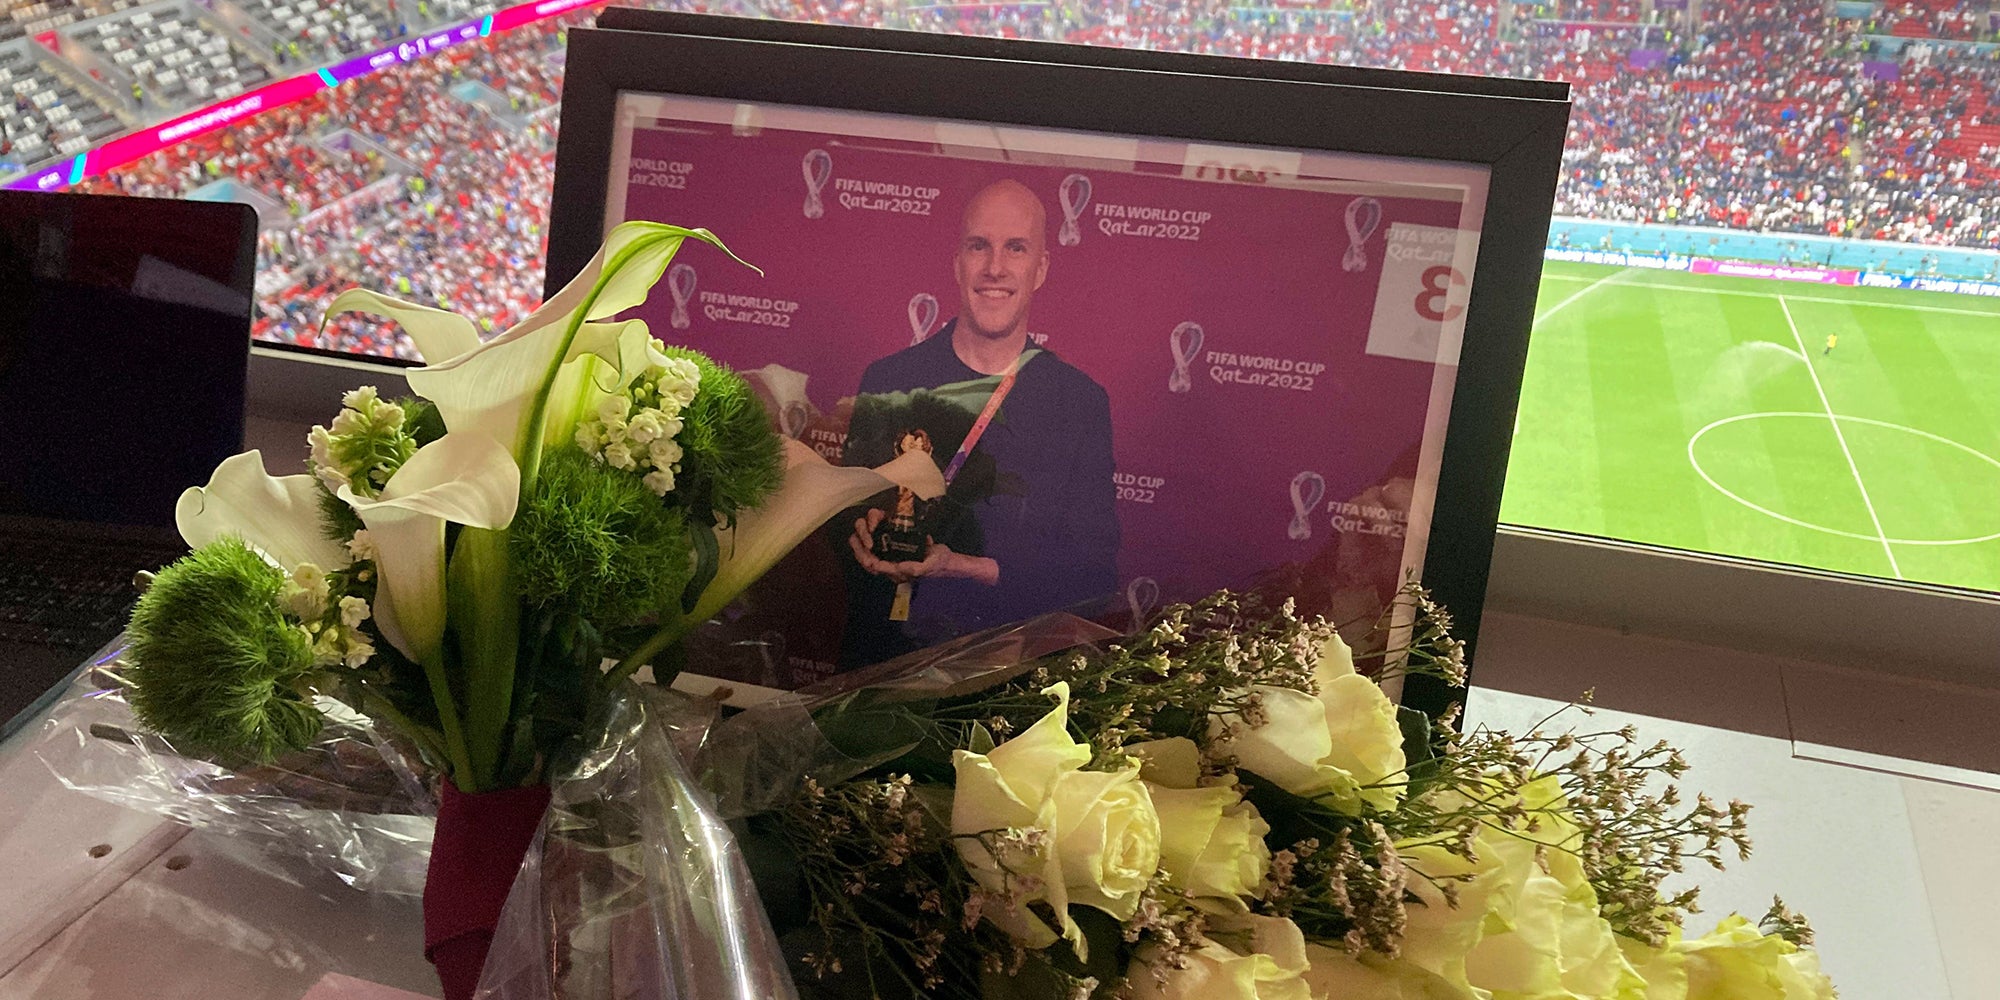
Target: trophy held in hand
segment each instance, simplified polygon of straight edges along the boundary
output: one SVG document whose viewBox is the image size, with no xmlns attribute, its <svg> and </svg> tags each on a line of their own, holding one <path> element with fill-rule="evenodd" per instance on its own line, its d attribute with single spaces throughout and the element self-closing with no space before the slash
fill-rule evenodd
<svg viewBox="0 0 2000 1000">
<path fill-rule="evenodd" d="M 921 562 L 927 555 L 929 541 L 920 525 L 920 507 L 925 503 L 907 488 L 899 488 L 894 508 L 874 531 L 873 555 L 886 562 Z M 923 429 L 913 429 L 902 434 L 896 445 L 897 457 L 915 449 L 929 454 L 932 450 L 929 435 Z"/>
</svg>

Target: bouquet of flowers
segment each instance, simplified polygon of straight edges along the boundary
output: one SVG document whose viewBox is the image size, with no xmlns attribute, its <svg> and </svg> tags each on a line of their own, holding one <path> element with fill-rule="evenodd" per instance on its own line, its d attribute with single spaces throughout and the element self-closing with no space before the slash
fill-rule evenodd
<svg viewBox="0 0 2000 1000">
<path fill-rule="evenodd" d="M 1332 624 L 1230 593 L 1168 609 L 1127 637 L 1064 615 L 918 654 L 737 715 L 633 680 L 643 666 L 669 676 L 686 656 L 684 640 L 840 508 L 892 488 L 929 500 L 945 488 L 934 455 L 912 448 L 877 469 L 833 467 L 778 434 L 746 382 L 706 356 L 655 342 L 642 322 L 625 321 L 687 239 L 722 245 L 701 229 L 622 224 L 579 278 L 512 330 L 482 344 L 470 319 L 356 290 L 332 307 L 377 312 L 403 325 L 429 363 L 408 373 L 415 398 L 392 401 L 361 387 L 311 439 L 306 471 L 272 477 L 255 451 L 226 460 L 176 511 L 192 554 L 160 573 L 133 613 L 128 696 L 141 721 L 181 751 L 249 767 L 315 744 L 330 717 L 384 728 L 436 774 L 442 791 L 425 890 L 426 946 L 451 997 L 759 995 L 824 997 L 1247 998 L 1393 997 L 1820 998 L 1832 995 L 1802 920 L 1779 904 L 1760 926 L 1734 916 L 1697 939 L 1682 930 L 1695 896 L 1661 889 L 1686 864 L 1748 851 L 1744 805 L 1680 800 L 1680 755 L 1621 732 L 1467 732 L 1394 705 L 1380 682 L 1423 672 L 1462 683 L 1464 659 L 1444 613 L 1413 589 L 1385 616 L 1364 673 Z"/>
<path fill-rule="evenodd" d="M 1464 661 L 1445 614 L 1414 590 L 1401 600 L 1415 620 L 1373 678 L 1357 672 L 1350 649 L 1332 625 L 1228 593 L 1169 610 L 1133 636 L 1031 660 L 940 696 L 934 684 L 885 683 L 819 700 L 809 712 L 819 734 L 848 766 L 809 773 L 744 823 L 742 840 L 805 997 L 1097 997 L 1295 1000 L 1353 997 L 1823 998 L 1833 995 L 1802 920 L 1778 904 L 1761 928 L 1734 916 L 1698 939 L 1682 931 L 1697 892 L 1663 893 L 1662 882 L 1690 861 L 1720 866 L 1725 847 L 1747 856 L 1746 805 L 1682 800 L 1674 782 L 1687 766 L 1671 747 L 1639 745 L 1633 732 L 1459 732 L 1392 704 L 1377 681 L 1418 671 L 1461 681 Z M 738 719 L 774 740 L 796 740 L 798 727 L 756 722 L 755 710 Z M 705 758 L 710 775 L 732 772 L 742 739 Z"/>
<path fill-rule="evenodd" d="M 482 343 L 472 319 L 354 289 L 334 300 L 332 313 L 363 308 L 401 323 L 428 363 L 407 373 L 416 398 L 391 402 L 366 386 L 347 394 L 330 424 L 312 428 L 307 471 L 272 477 L 255 451 L 225 460 L 208 483 L 181 496 L 176 520 L 193 553 L 160 572 L 135 609 L 129 630 L 129 698 L 140 720 L 181 750 L 254 765 L 311 744 L 335 701 L 394 731 L 444 778 L 426 901 L 427 947 L 453 995 L 468 995 L 509 883 L 548 800 L 548 782 L 573 765 L 609 710 L 609 694 L 643 665 L 671 672 L 678 643 L 840 508 L 888 488 L 936 496 L 943 480 L 925 455 L 871 469 L 835 468 L 772 432 L 768 416 L 744 379 L 697 352 L 658 344 L 643 323 L 615 318 L 641 301 L 688 238 L 723 247 L 709 232 L 631 222 L 615 229 L 588 269 L 516 327 Z"/>
</svg>

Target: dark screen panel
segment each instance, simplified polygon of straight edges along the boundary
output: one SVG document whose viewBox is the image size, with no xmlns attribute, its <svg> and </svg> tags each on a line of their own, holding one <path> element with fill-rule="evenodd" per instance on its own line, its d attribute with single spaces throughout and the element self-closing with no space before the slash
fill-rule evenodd
<svg viewBox="0 0 2000 1000">
<path fill-rule="evenodd" d="M 184 488 L 205 482 L 215 465 L 241 447 L 254 255 L 254 217 L 246 206 L 119 197 L 0 192 L 0 431 L 0 514 L 110 523 L 172 525 L 174 500 Z"/>
</svg>

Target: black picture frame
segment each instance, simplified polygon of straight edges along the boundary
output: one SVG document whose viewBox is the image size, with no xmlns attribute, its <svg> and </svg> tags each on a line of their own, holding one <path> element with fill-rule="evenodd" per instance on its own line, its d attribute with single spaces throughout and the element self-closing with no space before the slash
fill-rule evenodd
<svg viewBox="0 0 2000 1000">
<path fill-rule="evenodd" d="M 612 9 L 602 14 L 603 27 L 570 31 L 545 284 L 552 294 L 583 269 L 601 241 L 619 94 L 626 91 L 1094 132 L 1455 162 L 1487 168 L 1489 185 L 1423 572 L 1424 585 L 1451 613 L 1470 654 L 1476 643 L 1569 109 L 1567 85 L 1347 68 L 745 19 Z M 1404 704 L 1436 715 L 1464 696 L 1438 681 L 1413 677 L 1403 692 Z M 1010 95 L 998 113 L 992 94 Z"/>
</svg>

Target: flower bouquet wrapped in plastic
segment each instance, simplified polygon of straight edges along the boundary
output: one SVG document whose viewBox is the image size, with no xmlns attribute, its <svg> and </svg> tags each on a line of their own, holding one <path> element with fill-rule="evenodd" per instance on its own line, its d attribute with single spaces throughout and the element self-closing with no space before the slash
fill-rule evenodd
<svg viewBox="0 0 2000 1000">
<path fill-rule="evenodd" d="M 1689 861 L 1720 865 L 1725 847 L 1747 852 L 1744 805 L 1683 804 L 1673 782 L 1686 766 L 1670 747 L 1639 745 L 1633 732 L 1458 733 L 1390 703 L 1380 677 L 1415 670 L 1457 677 L 1462 665 L 1444 614 L 1413 591 L 1403 603 L 1417 621 L 1372 677 L 1357 671 L 1348 647 L 1329 624 L 1231 594 L 1168 610 L 1130 637 L 1060 614 L 960 640 L 722 718 L 711 704 L 665 694 L 633 695 L 652 721 L 624 729 L 585 785 L 564 786 L 510 901 L 481 995 L 526 1000 L 589 996 L 792 996 L 772 969 L 786 967 L 802 998 L 1068 998 L 1763 997 L 1799 999 L 1831 996 L 1803 921 L 1777 905 L 1762 929 L 1734 916 L 1700 939 L 1682 932 L 1695 893 L 1664 894 L 1662 882 Z M 578 856 L 579 830 L 608 838 Z M 769 924 L 737 909 L 761 899 Z"/>
<path fill-rule="evenodd" d="M 312 429 L 307 470 L 273 477 L 256 451 L 233 457 L 180 499 L 176 520 L 193 553 L 159 573 L 131 618 L 127 696 L 140 721 L 179 750 L 233 766 L 258 765 L 316 744 L 326 725 L 329 699 L 394 733 L 441 779 L 426 896 L 427 949 L 452 997 L 469 995 L 514 872 L 549 803 L 549 782 L 590 764 L 589 751 L 632 704 L 613 696 L 630 675 L 651 662 L 670 667 L 680 641 L 845 504 L 899 486 L 930 497 L 943 487 L 935 466 L 921 455 L 874 470 L 830 467 L 807 449 L 781 441 L 746 382 L 701 354 L 656 343 L 643 322 L 615 318 L 642 301 L 687 239 L 722 245 L 708 232 L 650 223 L 619 225 L 581 275 L 517 326 L 483 343 L 471 319 L 355 289 L 336 298 L 331 311 L 369 310 L 399 322 L 428 363 L 407 373 L 415 399 L 388 401 L 366 386 L 348 393 L 330 424 Z"/>
</svg>

